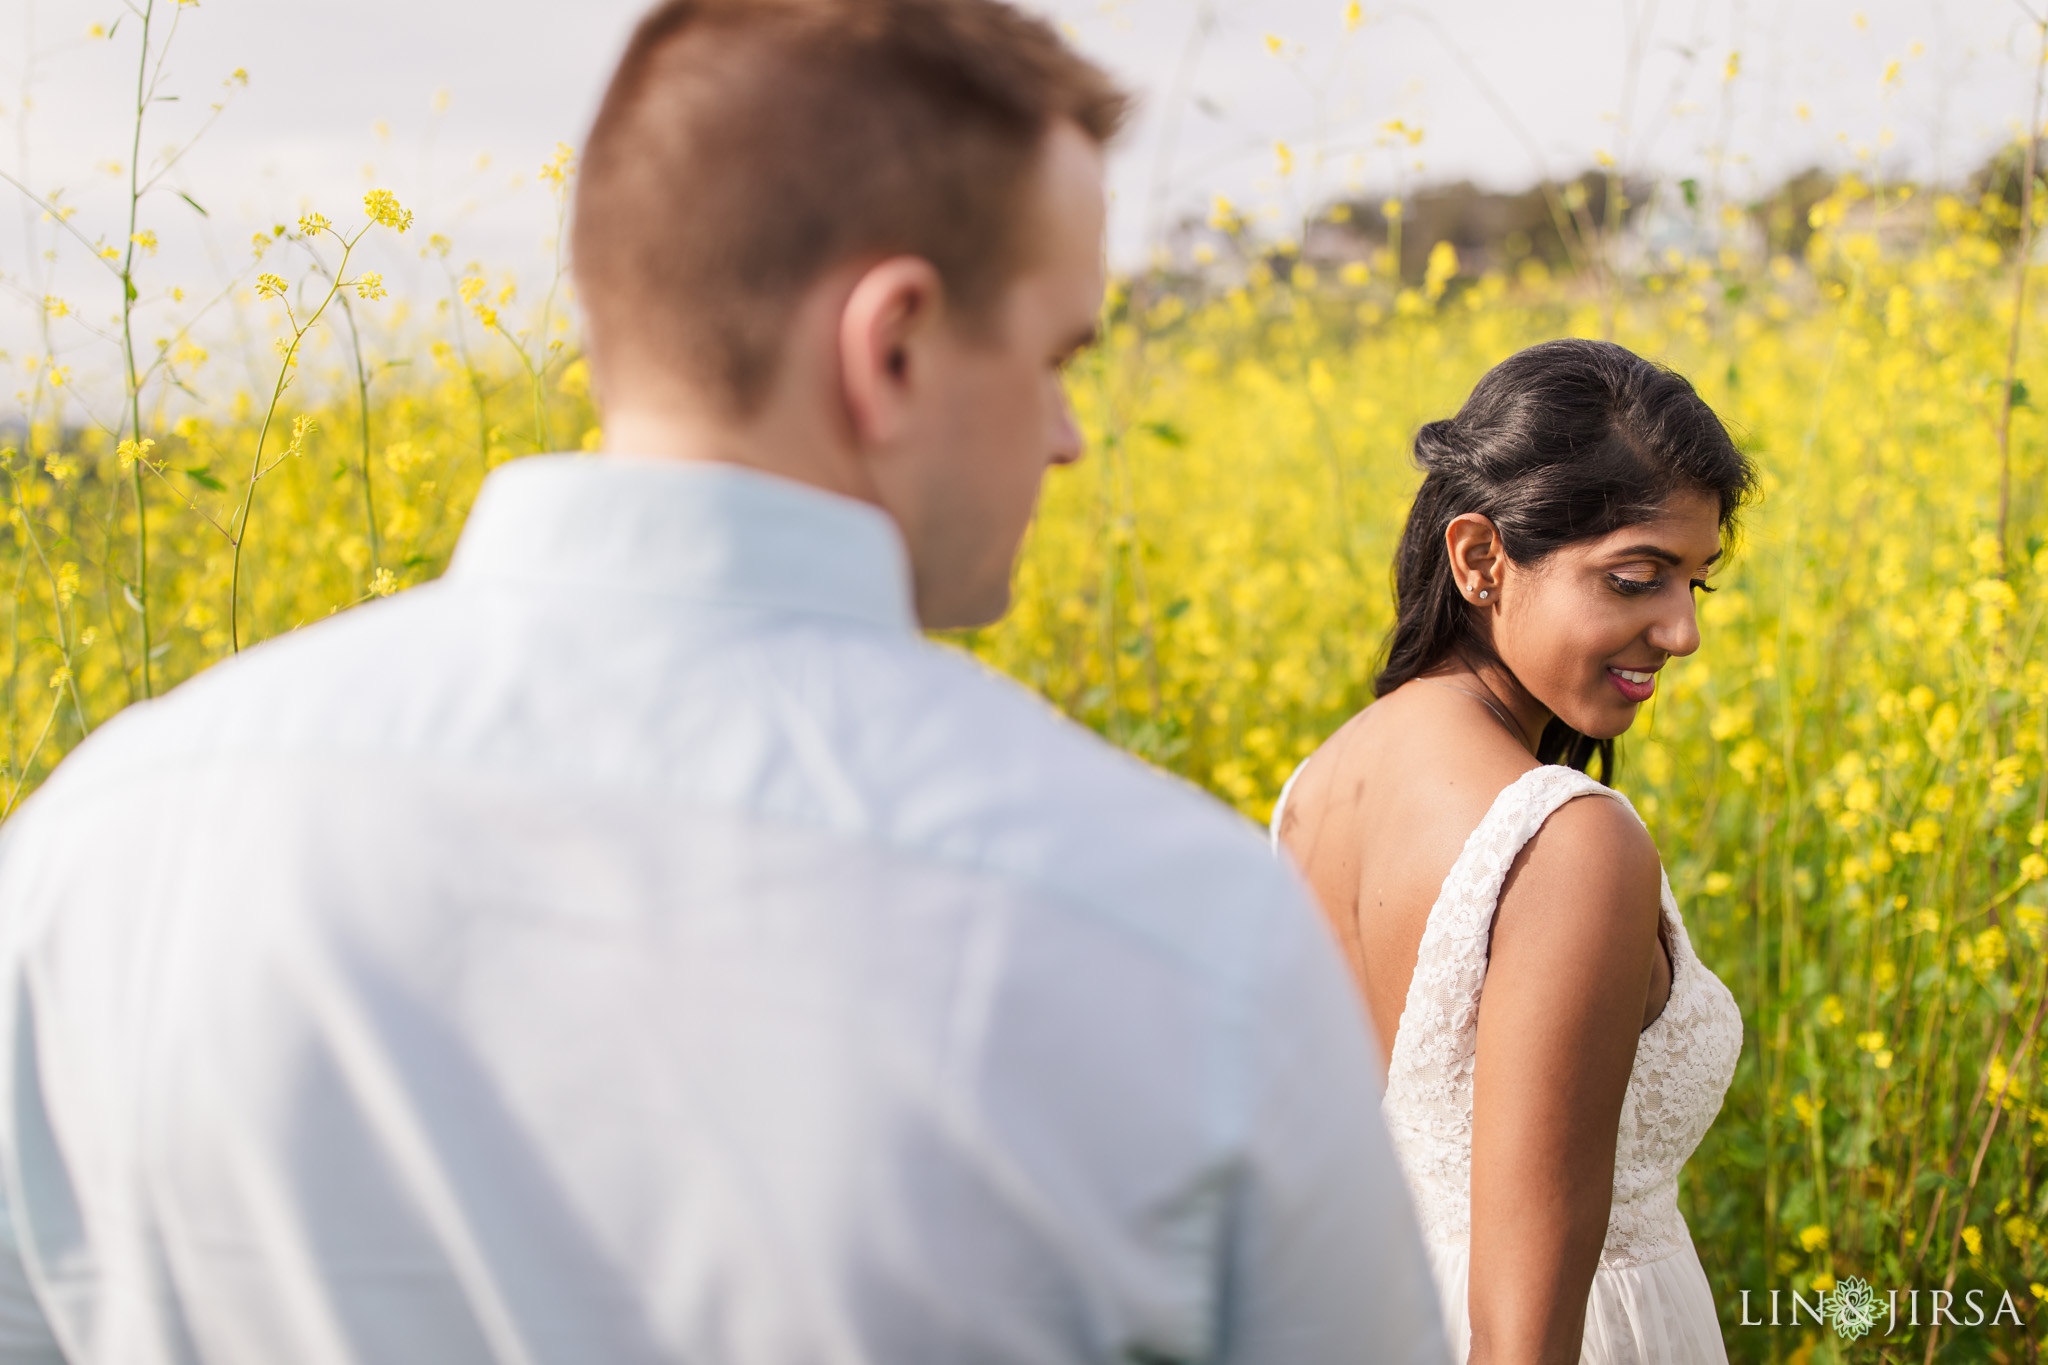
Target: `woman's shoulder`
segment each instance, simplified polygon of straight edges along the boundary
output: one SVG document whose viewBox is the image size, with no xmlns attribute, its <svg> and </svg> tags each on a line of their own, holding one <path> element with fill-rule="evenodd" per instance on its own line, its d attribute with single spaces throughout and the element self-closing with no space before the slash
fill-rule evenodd
<svg viewBox="0 0 2048 1365">
<path fill-rule="evenodd" d="M 1389 790 L 1444 814 L 1482 816 L 1502 793 L 1544 768 L 1506 729 L 1478 710 L 1473 700 L 1452 690 L 1410 684 L 1367 708 L 1347 729 L 1356 728 L 1355 749 L 1363 762 L 1370 764 Z"/>
<path fill-rule="evenodd" d="M 1291 786 L 1278 834 L 1284 839 L 1309 826 L 1344 829 L 1363 821 L 1382 831 L 1392 824 L 1413 829 L 1453 833 L 1459 842 L 1485 817 L 1501 793 L 1541 765 L 1506 734 L 1494 735 L 1474 726 L 1458 708 L 1471 705 L 1448 692 L 1440 699 L 1412 686 L 1373 702 L 1332 733 L 1299 768 Z"/>
<path fill-rule="evenodd" d="M 1577 914 L 1639 916 L 1660 903 L 1662 864 L 1651 834 L 1629 805 L 1614 792 L 1590 778 L 1566 768 L 1538 768 L 1523 782 L 1544 792 L 1534 812 L 1538 825 L 1520 850 L 1503 895 L 1556 903 L 1560 907 L 1578 907 Z"/>
</svg>

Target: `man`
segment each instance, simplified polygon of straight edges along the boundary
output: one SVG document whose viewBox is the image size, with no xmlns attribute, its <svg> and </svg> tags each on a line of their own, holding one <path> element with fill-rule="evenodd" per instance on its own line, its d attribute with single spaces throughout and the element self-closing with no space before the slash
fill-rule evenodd
<svg viewBox="0 0 2048 1365">
<path fill-rule="evenodd" d="M 1371 1046 L 1341 967 L 1301 889 L 1233 815 L 1105 746 L 917 630 L 996 618 L 1044 469 L 1081 454 L 1060 365 L 1088 340 L 1101 297 L 1102 156 L 1125 102 L 1045 27 L 992 0 L 670 0 L 637 30 L 588 141 L 573 242 L 610 455 L 520 460 L 490 477 L 443 581 L 260 648 L 102 729 L 7 829 L 0 847 L 0 1168 L 13 1250 L 0 1254 L 10 1360 L 218 1363 L 1368 1361 L 1437 1365 L 1443 1347 L 1417 1238 L 1376 1114 Z"/>
</svg>

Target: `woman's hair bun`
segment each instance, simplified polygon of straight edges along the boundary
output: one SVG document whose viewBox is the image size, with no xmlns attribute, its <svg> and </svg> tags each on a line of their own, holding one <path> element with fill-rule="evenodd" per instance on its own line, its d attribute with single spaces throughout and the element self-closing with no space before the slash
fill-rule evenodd
<svg viewBox="0 0 2048 1365">
<path fill-rule="evenodd" d="M 1444 472 L 1459 461 L 1463 451 L 1454 419 L 1439 419 L 1425 424 L 1418 430 L 1414 442 L 1414 456 L 1416 464 L 1427 472 Z"/>
</svg>

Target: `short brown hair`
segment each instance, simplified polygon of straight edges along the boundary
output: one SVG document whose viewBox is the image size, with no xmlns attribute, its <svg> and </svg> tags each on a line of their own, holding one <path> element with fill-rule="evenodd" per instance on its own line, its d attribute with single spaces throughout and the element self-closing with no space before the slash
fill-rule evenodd
<svg viewBox="0 0 2048 1365">
<path fill-rule="evenodd" d="M 666 0 L 643 19 L 630 40 L 587 140 L 574 210 L 574 268 L 598 364 L 680 371 L 742 416 L 758 407 L 772 382 L 789 318 L 802 292 L 833 266 L 864 256 L 918 255 L 933 263 L 952 306 L 969 318 L 984 315 L 1022 263 L 1027 237 L 1020 220 L 1045 134 L 1057 120 L 1071 120 L 1101 144 L 1112 139 L 1130 102 L 1103 71 L 1070 49 L 1048 25 L 998 0 Z"/>
</svg>

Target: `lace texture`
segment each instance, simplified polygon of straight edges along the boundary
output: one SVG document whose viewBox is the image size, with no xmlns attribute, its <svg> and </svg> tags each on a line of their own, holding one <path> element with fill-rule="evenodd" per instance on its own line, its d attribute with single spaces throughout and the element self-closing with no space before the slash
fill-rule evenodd
<svg viewBox="0 0 2048 1365">
<path fill-rule="evenodd" d="M 1530 771 L 1502 791 L 1469 838 L 1430 912 L 1392 1052 L 1383 1110 L 1427 1240 L 1439 1246 L 1469 1246 L 1472 1100 L 1478 1014 L 1492 924 L 1506 872 L 1523 846 L 1558 807 L 1578 796 L 1598 793 L 1630 807 L 1626 798 L 1576 770 L 1550 765 Z M 1644 1265 L 1691 1246 L 1676 1200 L 1678 1173 L 1717 1115 L 1738 1059 L 1742 1034 L 1740 1013 L 1728 989 L 1695 956 L 1666 877 L 1660 895 L 1670 933 L 1673 980 L 1669 1000 L 1660 1016 L 1640 1035 L 1619 1123 L 1613 1202 L 1600 1263 L 1611 1270 Z"/>
</svg>

